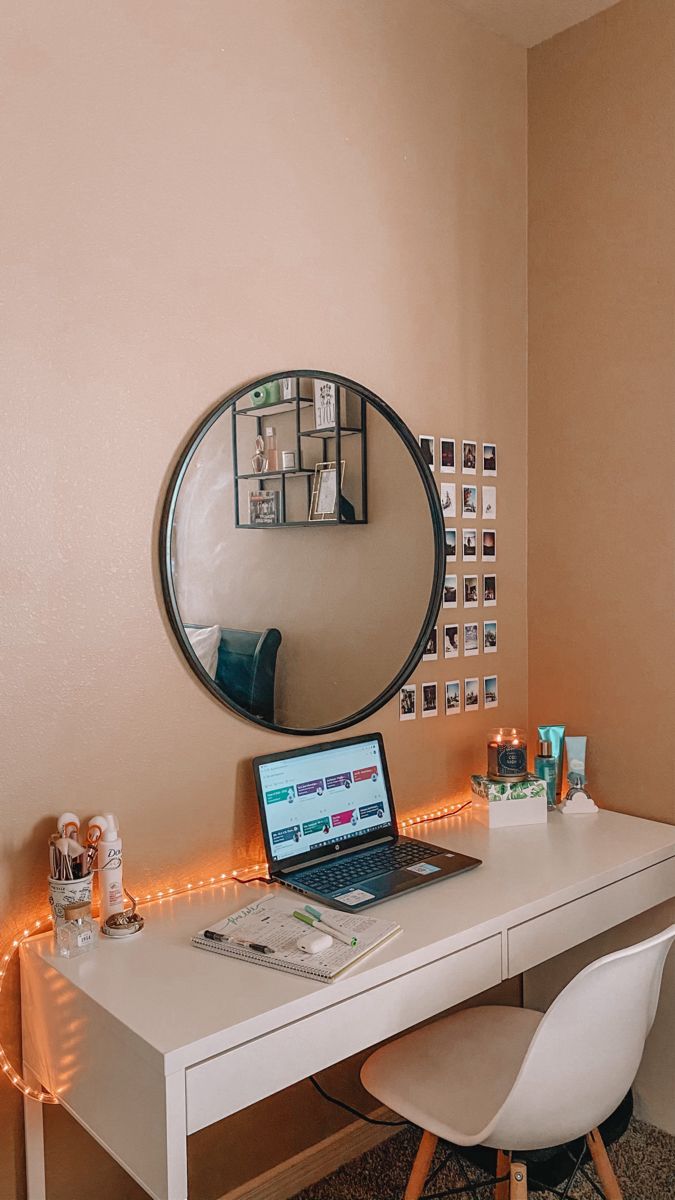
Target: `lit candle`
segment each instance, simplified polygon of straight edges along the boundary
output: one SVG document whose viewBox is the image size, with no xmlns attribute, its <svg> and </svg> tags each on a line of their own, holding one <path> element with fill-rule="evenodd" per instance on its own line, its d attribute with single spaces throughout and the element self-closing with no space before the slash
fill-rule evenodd
<svg viewBox="0 0 675 1200">
<path fill-rule="evenodd" d="M 527 777 L 527 749 L 526 736 L 523 729 L 503 727 L 490 731 L 488 743 L 488 778 L 497 781 L 521 781 Z"/>
</svg>

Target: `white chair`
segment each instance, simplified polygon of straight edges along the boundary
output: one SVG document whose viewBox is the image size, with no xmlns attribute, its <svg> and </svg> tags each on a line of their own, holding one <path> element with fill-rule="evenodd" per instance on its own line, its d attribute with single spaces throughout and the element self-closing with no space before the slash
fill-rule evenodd
<svg viewBox="0 0 675 1200">
<path fill-rule="evenodd" d="M 641 943 L 601 958 L 582 970 L 566 987 L 545 1013 L 513 1007 L 479 1007 L 458 1012 L 418 1029 L 377 1050 L 364 1064 L 360 1077 L 369 1093 L 424 1130 L 403 1200 L 419 1200 L 439 1137 L 460 1146 L 486 1145 L 498 1150 L 496 1200 L 527 1200 L 527 1166 L 517 1158 L 517 1150 L 535 1150 L 585 1137 L 607 1200 L 622 1200 L 622 1193 L 597 1128 L 615 1109 L 634 1081 L 656 1012 L 664 962 L 675 936 L 675 925 Z"/>
</svg>

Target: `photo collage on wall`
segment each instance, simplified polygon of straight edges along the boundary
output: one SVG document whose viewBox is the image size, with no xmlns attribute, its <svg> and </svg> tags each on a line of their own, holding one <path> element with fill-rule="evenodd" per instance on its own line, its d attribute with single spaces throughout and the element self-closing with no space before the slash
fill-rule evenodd
<svg viewBox="0 0 675 1200">
<path fill-rule="evenodd" d="M 452 671 L 461 673 L 460 660 L 495 654 L 499 651 L 497 614 L 468 611 L 497 608 L 497 486 L 497 448 L 496 443 L 421 435 L 418 439 L 423 458 L 430 472 L 436 476 L 445 528 L 446 564 L 440 619 L 429 636 L 422 658 L 423 663 L 457 661 Z M 422 718 L 438 716 L 439 708 L 446 716 L 498 707 L 498 678 L 496 673 L 467 674 L 480 669 L 479 663 L 467 664 L 462 677 L 442 682 L 434 681 L 420 683 L 419 711 Z M 415 720 L 418 714 L 417 684 L 407 684 L 399 691 L 400 720 Z M 460 479 L 448 479 L 453 474 Z"/>
</svg>

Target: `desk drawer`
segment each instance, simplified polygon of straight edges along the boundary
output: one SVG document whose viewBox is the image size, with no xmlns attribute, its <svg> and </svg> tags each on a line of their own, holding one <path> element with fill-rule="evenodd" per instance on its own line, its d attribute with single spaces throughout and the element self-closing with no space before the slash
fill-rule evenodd
<svg viewBox="0 0 675 1200">
<path fill-rule="evenodd" d="M 634 874 L 508 930 L 508 978 L 513 977 L 542 962 L 670 898 L 675 895 L 675 857 Z M 584 818 L 570 817 L 565 819 L 575 820 Z"/>
<path fill-rule="evenodd" d="M 501 938 L 499 934 L 343 1001 L 186 1070 L 187 1121 L 190 1134 L 325 1067 L 396 1034 L 501 982 Z"/>
</svg>

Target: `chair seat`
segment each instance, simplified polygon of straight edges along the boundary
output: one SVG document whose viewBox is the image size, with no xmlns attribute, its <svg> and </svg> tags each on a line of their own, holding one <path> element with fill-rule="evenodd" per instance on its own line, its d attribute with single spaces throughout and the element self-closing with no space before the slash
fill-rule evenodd
<svg viewBox="0 0 675 1200">
<path fill-rule="evenodd" d="M 365 1088 L 384 1104 L 425 1130 L 455 1144 L 469 1146 L 483 1141 L 485 1131 L 509 1094 L 543 1014 L 532 1010 L 505 1006 L 488 1006 L 462 1010 L 427 1025 L 377 1050 L 363 1065 L 360 1077 Z"/>
</svg>

